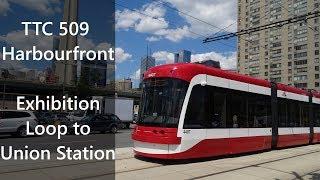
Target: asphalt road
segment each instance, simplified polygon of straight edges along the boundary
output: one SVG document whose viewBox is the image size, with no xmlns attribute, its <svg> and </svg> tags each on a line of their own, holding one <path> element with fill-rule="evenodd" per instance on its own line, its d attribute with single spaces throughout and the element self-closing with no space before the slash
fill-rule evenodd
<svg viewBox="0 0 320 180">
<path fill-rule="evenodd" d="M 4 146 L 6 147 L 11 146 L 15 149 L 24 149 L 27 144 L 28 149 L 47 149 L 54 152 L 58 146 L 67 146 L 73 149 L 81 149 L 84 147 L 89 147 L 91 144 L 94 148 L 92 149 L 110 149 L 114 147 L 119 148 L 128 147 L 132 147 L 131 134 L 131 130 L 119 130 L 119 132 L 114 135 L 109 133 L 103 134 L 91 134 L 87 136 L 83 136 L 69 135 L 63 136 L 59 141 L 56 136 L 36 136 L 32 137 L 22 138 L 13 137 L 9 135 L 0 135 L 0 146 Z"/>
<path fill-rule="evenodd" d="M 267 151 L 262 153 L 255 153 L 244 155 L 199 160 L 189 161 L 177 161 L 169 163 L 162 161 L 144 159 L 130 158 L 118 159 L 116 165 L 116 180 L 128 180 L 155 179 L 159 180 L 184 179 L 196 180 L 200 179 L 215 180 L 320 180 L 320 144 L 303 146 L 278 150 Z M 90 180 L 104 180 L 109 177 L 106 175 L 100 175 L 95 174 L 94 178 L 90 178 Z"/>
</svg>

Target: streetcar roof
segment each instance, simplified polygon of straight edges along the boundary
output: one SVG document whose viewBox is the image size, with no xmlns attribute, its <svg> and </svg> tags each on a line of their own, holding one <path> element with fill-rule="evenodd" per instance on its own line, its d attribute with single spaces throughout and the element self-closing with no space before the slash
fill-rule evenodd
<svg viewBox="0 0 320 180">
<path fill-rule="evenodd" d="M 178 63 L 174 64 L 169 64 L 157 66 L 151 68 L 144 73 L 144 79 L 155 78 L 173 78 L 180 79 L 185 81 L 190 82 L 193 77 L 200 74 L 204 74 L 223 78 L 237 81 L 255 85 L 266 87 L 271 87 L 271 82 L 266 80 L 253 77 L 229 71 L 203 65 L 199 64 L 189 63 Z M 297 88 L 283 84 L 277 82 L 278 89 L 283 91 L 290 92 L 297 94 L 308 95 L 308 91 L 303 89 Z M 313 91 L 313 96 L 319 98 L 320 98 L 320 92 Z"/>
</svg>

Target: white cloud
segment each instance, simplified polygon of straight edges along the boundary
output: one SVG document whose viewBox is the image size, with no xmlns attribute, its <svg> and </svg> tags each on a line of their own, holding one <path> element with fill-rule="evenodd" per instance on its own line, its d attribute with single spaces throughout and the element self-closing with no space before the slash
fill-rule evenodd
<svg viewBox="0 0 320 180">
<path fill-rule="evenodd" d="M 145 18 L 141 18 L 135 25 L 135 30 L 142 33 L 153 33 L 160 30 L 164 29 L 168 27 L 168 23 L 166 22 L 165 22 L 164 18 L 156 18 L 156 19 L 149 17 L 143 17 Z"/>
<path fill-rule="evenodd" d="M 164 16 L 166 11 L 163 7 L 158 5 L 158 3 L 151 3 L 144 5 L 141 9 L 134 11 L 133 11 L 126 9 L 122 11 L 117 10 L 115 14 L 116 25 L 116 29 L 124 29 L 126 30 L 130 28 L 134 28 L 136 31 L 144 33 L 151 33 L 161 29 L 169 27 L 168 26 L 168 24 L 163 17 Z"/>
<path fill-rule="evenodd" d="M 130 78 L 134 80 L 140 80 L 140 69 L 139 69 L 135 72 L 133 72 L 135 73 L 131 75 Z"/>
<path fill-rule="evenodd" d="M 24 31 L 25 30 L 22 30 L 18 31 L 14 31 L 10 32 L 6 35 L 0 36 L 0 42 L 5 42 L 6 44 L 14 47 L 21 50 L 28 50 L 32 49 L 32 46 L 36 46 L 38 50 L 51 50 L 53 47 L 53 37 L 49 37 L 44 35 L 38 35 L 40 36 L 35 35 L 35 31 L 34 30 L 30 30 L 28 36 L 25 36 Z"/>
<path fill-rule="evenodd" d="M 30 29 L 28 37 L 24 35 L 24 30 L 19 30 L 17 31 L 12 31 L 5 35 L 0 35 L 0 42 L 3 42 L 10 46 L 14 47 L 21 50 L 28 50 L 32 49 L 32 46 L 36 46 L 38 50 L 46 51 L 47 50 L 52 50 L 53 46 L 53 37 L 49 37 L 44 35 L 35 35 L 35 31 Z M 81 50 L 107 50 L 112 46 L 108 43 L 104 42 L 100 43 L 97 45 L 94 43 L 92 39 L 88 39 L 84 37 L 80 36 L 79 36 L 78 40 L 78 44 Z M 124 58 L 128 58 L 128 54 L 124 53 L 121 57 L 121 61 Z"/>
<path fill-rule="evenodd" d="M 161 4 L 154 2 L 145 5 L 140 9 L 136 9 L 136 11 L 131 11 L 127 9 L 120 11 L 116 11 L 116 29 L 123 29 L 124 30 L 133 29 L 138 32 L 151 34 L 152 35 L 145 40 L 149 41 L 157 41 L 164 38 L 174 42 L 178 42 L 185 38 L 195 38 L 200 36 L 196 34 L 209 35 L 217 32 L 233 23 L 234 26 L 228 27 L 227 31 L 235 31 L 237 27 L 235 22 L 237 17 L 237 2 L 233 0 L 215 0 L 214 2 L 211 0 L 199 0 L 186 3 L 184 0 L 165 0 L 172 6 L 183 13 L 178 13 L 182 18 L 186 20 L 186 24 L 181 27 L 174 28 L 169 26 L 169 22 L 165 18 L 166 12 L 166 8 Z M 203 22 L 195 19 L 195 17 L 203 21 Z M 176 22 L 171 22 L 172 24 L 176 24 Z M 142 14 L 148 14 L 146 16 Z M 154 18 L 148 17 L 151 16 Z"/>
<path fill-rule="evenodd" d="M 236 53 L 237 52 L 222 53 L 212 52 L 209 52 L 205 53 L 195 54 L 191 56 L 191 62 L 197 62 L 207 60 L 212 60 L 219 61 L 222 69 L 236 69 L 237 58 Z M 170 52 L 164 51 L 159 51 L 152 54 L 152 56 L 159 62 L 164 62 L 167 64 L 173 63 L 174 61 L 174 54 Z"/>
<path fill-rule="evenodd" d="M 0 15 L 5 15 L 6 16 L 7 15 L 7 11 L 11 10 L 10 9 L 10 5 L 8 1 L 6 0 L 0 0 Z"/>
<path fill-rule="evenodd" d="M 209 25 L 210 24 L 217 27 L 222 28 L 226 27 L 235 22 L 237 17 L 237 1 L 231 0 L 204 0 L 192 1 L 192 3 L 186 3 L 182 0 L 165 0 L 173 6 L 179 10 L 188 14 L 186 15 L 181 13 L 180 12 L 180 16 L 186 19 L 189 24 L 191 25 L 190 29 L 195 32 L 202 34 L 214 33 L 220 30 Z M 237 26 L 236 22 L 234 25 L 227 29 L 229 31 L 236 31 Z M 195 17 L 204 21 L 208 23 L 208 25 L 195 19 L 189 16 L 188 15 Z"/>
<path fill-rule="evenodd" d="M 0 38 L 0 42 L 2 42 L 9 46 L 14 47 L 17 49 L 22 50 L 31 50 L 32 46 L 36 46 L 38 50 L 43 50 L 41 51 L 50 50 L 53 48 L 53 37 L 49 37 L 42 35 L 36 36 L 34 30 L 30 30 L 28 36 L 25 36 L 24 32 L 22 29 L 21 31 L 17 30 L 18 31 L 12 31 L 5 35 L 1 35 Z M 0 54 L 1 55 L 0 62 L 1 60 L 0 68 L 15 69 L 20 69 L 25 68 L 24 64 L 20 61 L 2 60 L 4 55 Z"/>
<path fill-rule="evenodd" d="M 153 36 L 149 36 L 151 37 L 147 37 L 146 40 L 150 42 L 153 42 L 161 40 L 161 37 Z"/>
<path fill-rule="evenodd" d="M 146 40 L 151 42 L 160 40 L 160 39 L 164 38 L 174 42 L 178 42 L 185 37 L 189 37 L 190 35 L 188 30 L 189 28 L 188 26 L 184 26 L 180 28 L 173 29 L 169 27 L 169 23 L 165 19 L 166 9 L 159 3 L 154 2 L 144 5 L 142 8 L 135 11 L 131 11 L 125 8 L 123 11 L 116 10 L 116 30 L 126 30 L 133 29 L 138 32 L 151 34 L 151 37 L 148 37 Z"/>
<path fill-rule="evenodd" d="M 131 54 L 127 53 L 121 48 L 120 49 L 119 47 L 115 49 L 115 55 L 116 59 L 115 57 L 117 63 L 121 63 L 125 61 L 130 59 L 132 56 Z"/>
<path fill-rule="evenodd" d="M 108 51 L 111 46 L 112 48 L 111 44 L 110 44 L 106 42 L 99 43 L 98 45 L 95 44 L 92 39 L 84 38 L 86 37 L 79 36 L 78 41 L 78 45 L 80 50 L 87 50 L 85 51 L 94 50 L 98 51 L 100 50 L 104 50 Z"/>
<path fill-rule="evenodd" d="M 152 56 L 153 57 L 157 60 L 155 61 L 165 61 L 167 64 L 175 62 L 174 61 L 174 54 L 166 51 L 160 51 L 153 53 Z"/>
<path fill-rule="evenodd" d="M 98 50 L 96 51 L 100 50 L 104 50 L 108 51 L 109 49 L 110 47 L 111 49 L 111 44 L 105 42 L 98 44 L 95 48 L 95 50 Z"/>
<path fill-rule="evenodd" d="M 186 37 L 190 37 L 191 35 L 189 29 L 189 27 L 185 26 L 184 27 L 175 29 L 163 29 L 156 32 L 154 33 L 161 36 L 164 36 L 165 38 L 174 42 L 178 42 L 184 38 Z"/>
<path fill-rule="evenodd" d="M 91 50 L 96 48 L 96 46 L 94 42 L 93 41 L 93 40 L 85 38 L 86 37 L 80 36 L 78 38 L 78 44 L 80 49 L 83 50 Z"/>
<path fill-rule="evenodd" d="M 139 13 L 126 9 L 122 11 L 117 10 L 115 13 L 115 17 L 116 23 L 115 25 L 116 29 L 124 29 L 126 30 L 130 28 L 134 27 L 135 23 L 141 18 L 141 15 Z"/>
<path fill-rule="evenodd" d="M 61 1 L 59 0 L 0 0 L 0 15 L 6 15 L 6 13 L 9 9 L 10 7 L 10 3 L 16 4 L 28 9 L 31 10 L 37 11 L 39 13 L 43 15 L 51 15 L 57 12 L 57 13 L 61 12 L 61 7 L 60 9 Z"/>
<path fill-rule="evenodd" d="M 212 60 L 219 61 L 222 69 L 228 69 L 228 70 L 232 69 L 236 69 L 237 61 L 237 59 L 236 52 L 225 53 L 207 52 L 209 53 L 197 54 L 191 56 L 191 61 L 193 62 L 197 62 L 205 60 Z"/>
<path fill-rule="evenodd" d="M 19 61 L 3 60 L 3 55 L 4 54 L 0 53 L 0 62 L 1 60 L 0 66 L 0 70 L 1 68 L 8 69 L 20 69 L 25 68 L 23 64 Z"/>
</svg>

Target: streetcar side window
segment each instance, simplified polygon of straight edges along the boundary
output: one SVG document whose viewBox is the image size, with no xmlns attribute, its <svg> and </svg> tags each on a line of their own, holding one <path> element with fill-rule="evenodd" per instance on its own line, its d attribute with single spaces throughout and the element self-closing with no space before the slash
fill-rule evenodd
<svg viewBox="0 0 320 180">
<path fill-rule="evenodd" d="M 291 100 L 285 100 L 287 101 L 287 105 L 288 109 L 287 110 L 288 122 L 287 127 L 300 127 L 300 115 L 299 102 L 298 102 Z"/>
<path fill-rule="evenodd" d="M 192 129 L 203 128 L 222 128 L 226 127 L 226 110 L 227 106 L 226 99 L 226 90 L 221 88 L 210 86 L 206 86 L 204 87 L 200 85 L 196 85 L 192 90 L 185 117 L 184 128 Z"/>
<path fill-rule="evenodd" d="M 243 92 L 238 91 L 230 90 L 227 96 L 227 127 L 230 128 L 247 128 L 248 126 L 247 107 L 247 98 L 245 93 Z"/>
<path fill-rule="evenodd" d="M 198 129 L 205 128 L 208 117 L 208 111 L 209 105 L 208 107 L 207 89 L 201 85 L 197 85 L 193 87 L 190 97 L 185 117 L 184 124 L 184 128 L 189 129 Z"/>
<path fill-rule="evenodd" d="M 308 127 L 310 126 L 309 121 L 309 104 L 304 102 L 303 101 L 300 105 L 300 126 L 303 127 Z"/>
<path fill-rule="evenodd" d="M 309 112 L 308 103 L 299 101 L 281 98 L 280 97 L 278 101 L 278 105 L 279 123 L 278 121 L 279 127 L 308 127 L 309 125 Z"/>
<path fill-rule="evenodd" d="M 270 118 L 268 115 L 268 113 L 270 109 L 270 98 L 267 96 L 256 94 L 249 94 L 248 99 L 248 109 L 249 127 L 252 128 L 263 128 L 268 126 L 269 124 Z"/>
<path fill-rule="evenodd" d="M 209 103 L 209 111 L 208 128 L 222 128 L 226 127 L 226 110 L 227 106 L 226 97 L 226 90 L 221 88 L 215 87 L 209 87 L 208 95 Z"/>
<path fill-rule="evenodd" d="M 314 123 L 314 127 L 320 127 L 320 105 L 316 104 L 318 105 L 314 105 L 314 120 L 315 118 Z"/>
<path fill-rule="evenodd" d="M 219 87 L 197 85 L 193 87 L 190 97 L 184 121 L 184 128 L 188 129 L 213 128 L 261 128 L 270 127 L 271 121 L 271 112 L 270 97 L 268 96 L 221 88 Z"/>
<path fill-rule="evenodd" d="M 287 108 L 287 101 L 285 99 L 281 98 L 279 98 L 278 101 L 278 120 L 279 118 L 278 126 L 281 127 L 288 127 L 289 123 L 288 121 Z"/>
</svg>

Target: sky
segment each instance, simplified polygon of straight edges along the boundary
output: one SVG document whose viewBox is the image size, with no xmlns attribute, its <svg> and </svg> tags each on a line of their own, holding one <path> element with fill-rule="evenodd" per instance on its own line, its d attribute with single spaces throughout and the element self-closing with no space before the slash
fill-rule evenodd
<svg viewBox="0 0 320 180">
<path fill-rule="evenodd" d="M 236 69 L 236 39 L 231 39 L 220 42 L 215 42 L 203 44 L 201 40 L 211 35 L 237 31 L 237 26 L 236 22 L 237 16 L 237 1 L 231 0 L 191 0 L 187 1 L 181 0 L 165 0 L 161 1 L 147 0 L 137 0 L 131 1 L 117 0 L 115 17 L 116 21 L 116 45 L 127 53 L 127 57 L 117 64 L 117 72 L 116 74 L 118 78 L 130 77 L 135 80 L 135 85 L 139 76 L 139 71 L 140 61 L 142 57 L 147 55 L 147 46 L 151 49 L 150 55 L 156 58 L 156 64 L 163 64 L 173 62 L 173 53 L 177 52 L 184 49 L 192 51 L 192 61 L 199 61 L 209 59 L 220 61 L 222 68 L 227 69 Z"/>
<path fill-rule="evenodd" d="M 156 64 L 173 63 L 173 53 L 177 52 L 183 49 L 192 51 L 192 61 L 199 61 L 207 59 L 219 60 L 223 69 L 236 69 L 236 39 L 234 38 L 222 41 L 203 44 L 202 40 L 206 37 L 223 33 L 236 31 L 237 27 L 237 1 L 231 0 L 145 0 L 116 0 L 116 9 L 114 14 L 115 22 L 114 26 L 115 30 L 116 68 L 116 79 L 129 78 L 133 78 L 135 88 L 139 84 L 140 59 L 148 54 L 147 47 L 151 48 L 149 54 L 156 58 Z M 50 49 L 52 46 L 52 37 L 45 37 L 29 36 L 27 39 L 23 34 L 23 27 L 19 22 L 23 20 L 52 21 L 56 23 L 62 20 L 63 1 L 59 0 L 0 0 L 0 45 L 5 46 L 13 46 L 20 49 L 27 49 L 30 44 L 36 45 L 41 49 Z M 88 36 L 79 38 L 79 44 L 84 49 L 94 49 L 105 48 L 109 46 L 112 39 L 110 28 L 110 13 L 111 9 L 102 4 L 107 1 L 100 0 L 96 0 L 100 4 L 92 4 L 93 1 L 80 1 L 79 9 L 80 21 L 88 20 L 92 27 Z M 40 62 L 38 63 L 15 63 L 15 67 L 37 68 L 41 69 L 51 65 L 47 62 Z M 57 27 L 52 30 L 57 33 Z M 1 66 L 5 66 L 2 60 Z"/>
</svg>

